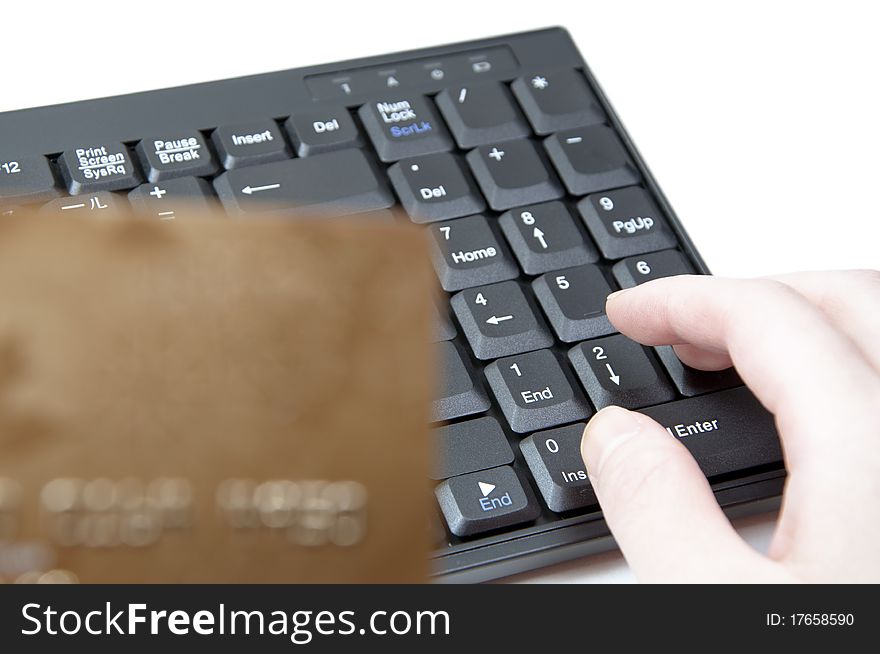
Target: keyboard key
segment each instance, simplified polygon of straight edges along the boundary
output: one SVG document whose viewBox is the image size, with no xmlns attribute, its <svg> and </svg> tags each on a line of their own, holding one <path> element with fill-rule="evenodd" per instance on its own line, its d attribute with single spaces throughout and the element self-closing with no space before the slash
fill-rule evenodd
<svg viewBox="0 0 880 654">
<path fill-rule="evenodd" d="M 531 521 L 538 517 L 539 507 L 529 486 L 521 483 L 515 471 L 509 466 L 501 467 L 451 478 L 437 486 L 435 494 L 450 531 L 457 536 L 463 537 Z"/>
<path fill-rule="evenodd" d="M 434 456 L 431 478 L 439 481 L 450 477 L 513 463 L 514 458 L 513 452 L 497 420 L 490 417 L 483 417 L 433 429 Z"/>
<path fill-rule="evenodd" d="M 480 147 L 469 152 L 466 157 L 483 192 L 492 208 L 501 211 L 515 207 L 558 198 L 563 195 L 563 190 L 557 179 L 534 144 L 528 140 L 514 140 Z"/>
<path fill-rule="evenodd" d="M 223 167 L 227 169 L 272 162 L 290 158 L 290 152 L 278 125 L 274 120 L 263 120 L 248 123 L 218 127 L 212 134 L 212 142 L 217 152 Z"/>
<path fill-rule="evenodd" d="M 453 146 L 452 140 L 426 97 L 417 95 L 389 97 L 362 105 L 357 112 L 381 160 L 385 162 L 391 162 L 401 159 L 451 150 Z"/>
<path fill-rule="evenodd" d="M 432 342 L 450 341 L 456 337 L 457 331 L 449 317 L 445 308 L 441 311 L 432 302 L 432 309 L 434 330 L 432 336 Z"/>
<path fill-rule="evenodd" d="M 360 147 L 363 143 L 360 133 L 349 111 L 343 107 L 331 109 L 325 109 L 311 113 L 291 115 L 284 123 L 298 156 L 303 157 L 329 151 L 347 148 Z"/>
<path fill-rule="evenodd" d="M 514 102 L 506 85 L 498 81 L 467 86 L 460 86 L 442 91 L 435 99 L 436 103 L 460 148 L 466 149 L 487 143 L 525 137 L 530 134 L 530 128 Z"/>
<path fill-rule="evenodd" d="M 629 288 L 655 279 L 683 274 L 694 274 L 694 269 L 681 253 L 676 250 L 664 250 L 622 260 L 616 263 L 612 269 L 615 279 L 622 288 Z"/>
<path fill-rule="evenodd" d="M 521 77 L 514 81 L 511 88 L 536 132 L 542 135 L 565 129 L 602 123 L 605 119 L 604 114 L 583 76 L 577 71 L 569 69 L 555 72 L 540 72 Z"/>
<path fill-rule="evenodd" d="M 208 176 L 216 172 L 217 166 L 203 136 L 197 130 L 144 139 L 137 144 L 136 151 L 142 168 L 148 181 L 156 182 L 182 176 Z"/>
<path fill-rule="evenodd" d="M 210 184 L 204 180 L 196 177 L 182 177 L 161 182 L 144 184 L 131 191 L 128 196 L 130 203 L 135 210 L 164 221 L 180 219 L 192 214 L 203 215 L 205 211 L 214 208 L 212 201 L 214 197 Z"/>
<path fill-rule="evenodd" d="M 605 125 L 590 126 L 557 133 L 545 139 L 544 144 L 551 159 L 569 192 L 576 195 L 580 195 L 634 184 L 640 180 L 640 176 L 614 131 Z"/>
<path fill-rule="evenodd" d="M 609 259 L 616 259 L 674 247 L 676 243 L 675 237 L 664 218 L 645 189 L 638 187 L 631 187 L 590 195 L 578 203 L 578 208 L 583 220 L 604 256 Z"/>
<path fill-rule="evenodd" d="M 448 341 L 435 344 L 435 357 L 440 373 L 440 390 L 433 402 L 432 413 L 434 421 L 443 421 L 483 412 L 489 408 L 489 402 L 482 388 L 474 382 L 473 378 L 455 345 Z"/>
<path fill-rule="evenodd" d="M 549 350 L 540 350 L 497 360 L 486 367 L 485 374 L 491 388 L 512 430 L 518 433 L 526 433 L 588 418 L 593 413 L 586 401 L 559 363 L 554 353 Z"/>
<path fill-rule="evenodd" d="M 440 153 L 405 160 L 392 165 L 388 170 L 388 174 L 403 206 L 413 221 L 417 223 L 424 223 L 470 215 L 485 210 L 485 203 L 470 174 L 464 167 L 458 157 L 448 153 Z"/>
<path fill-rule="evenodd" d="M 660 346 L 655 348 L 657 354 L 679 392 L 686 396 L 694 396 L 742 385 L 742 381 L 734 368 L 718 371 L 705 371 L 692 368 L 682 363 L 671 346 Z"/>
<path fill-rule="evenodd" d="M 612 289 L 599 267 L 591 264 L 558 270 L 535 279 L 532 283 L 536 296 L 560 340 L 569 343 L 610 334 L 616 331 L 605 315 L 605 302 Z"/>
<path fill-rule="evenodd" d="M 451 292 L 474 286 L 517 278 L 519 271 L 502 239 L 498 238 L 485 217 L 478 215 L 432 225 L 430 229 L 432 236 L 432 259 L 443 290 Z"/>
<path fill-rule="evenodd" d="M 394 205 L 394 198 L 384 181 L 380 178 L 362 150 L 348 149 L 304 158 L 281 161 L 262 165 L 231 170 L 220 175 L 214 181 L 215 190 L 229 213 L 236 215 L 274 210 L 311 215 L 324 213 L 333 215 L 361 213 L 388 208 Z"/>
<path fill-rule="evenodd" d="M 782 455 L 773 417 L 745 387 L 686 399 L 641 410 L 645 414 L 656 420 L 688 448 L 707 477 L 714 477 L 760 466 L 781 466 Z"/>
<path fill-rule="evenodd" d="M 583 422 L 536 433 L 521 441 L 520 448 L 542 495 L 550 510 L 558 513 L 596 505 L 597 501 L 582 458 L 580 446 L 585 425 Z"/>
<path fill-rule="evenodd" d="M 469 289 L 452 296 L 452 307 L 476 357 L 483 360 L 549 347 L 553 342 L 552 336 L 518 283 L 513 280 Z"/>
<path fill-rule="evenodd" d="M 597 261 L 599 257 L 597 250 L 585 237 L 577 226 L 567 206 L 557 200 L 547 203 L 530 205 L 506 212 L 499 219 L 500 226 L 523 270 L 529 275 L 537 275 L 548 271 Z"/>
<path fill-rule="evenodd" d="M 18 203 L 40 202 L 47 201 L 59 196 L 60 192 L 55 183 L 55 179 L 48 160 L 41 155 L 33 156 L 5 156 L 0 156 L 0 204 L 6 206 Z"/>
<path fill-rule="evenodd" d="M 659 367 L 647 349 L 623 335 L 616 334 L 579 344 L 569 351 L 569 358 L 592 403 L 598 409 L 613 405 L 634 409 L 673 400 L 677 396 L 665 379 Z"/>
<path fill-rule="evenodd" d="M 64 152 L 58 161 L 64 181 L 72 195 L 134 188 L 142 181 L 135 168 L 130 154 L 122 143 L 114 142 L 112 143 L 90 145 Z"/>
<path fill-rule="evenodd" d="M 102 191 L 91 194 L 73 197 L 58 198 L 44 205 L 40 209 L 41 213 L 49 213 L 67 215 L 97 215 L 101 213 L 116 214 L 129 210 L 129 208 L 124 199 L 119 194 Z"/>
</svg>

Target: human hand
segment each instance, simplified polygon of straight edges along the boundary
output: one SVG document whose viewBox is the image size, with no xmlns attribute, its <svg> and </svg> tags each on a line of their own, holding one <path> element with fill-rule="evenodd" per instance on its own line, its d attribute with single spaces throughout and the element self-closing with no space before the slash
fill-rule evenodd
<svg viewBox="0 0 880 654">
<path fill-rule="evenodd" d="M 756 551 L 738 536 L 718 505 L 703 474 L 685 446 L 649 417 L 614 406 L 599 411 L 586 427 L 580 449 L 608 524 L 635 575 L 644 582 L 880 582 L 880 271 L 849 271 L 799 273 L 754 280 L 730 280 L 699 275 L 659 279 L 608 297 L 607 316 L 620 332 L 645 345 L 672 345 L 683 362 L 698 369 L 719 370 L 734 364 L 742 379 L 776 419 L 788 473 L 778 525 L 767 557 Z"/>
</svg>

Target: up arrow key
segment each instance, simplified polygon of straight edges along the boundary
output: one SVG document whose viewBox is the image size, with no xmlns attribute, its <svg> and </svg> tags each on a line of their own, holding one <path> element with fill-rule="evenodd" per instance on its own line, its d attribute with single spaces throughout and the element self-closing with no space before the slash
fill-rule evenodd
<svg viewBox="0 0 880 654">
<path fill-rule="evenodd" d="M 545 249 L 549 248 L 548 247 L 547 243 L 544 237 L 545 233 L 536 226 L 533 231 L 533 237 L 538 240 L 541 246 Z"/>
</svg>

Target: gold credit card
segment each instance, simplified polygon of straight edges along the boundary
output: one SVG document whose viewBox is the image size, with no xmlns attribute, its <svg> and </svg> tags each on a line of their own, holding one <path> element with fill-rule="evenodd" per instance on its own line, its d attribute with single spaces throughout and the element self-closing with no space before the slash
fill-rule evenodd
<svg viewBox="0 0 880 654">
<path fill-rule="evenodd" d="M 7 581 L 153 582 L 413 582 L 426 580 L 428 560 L 427 423 L 433 376 L 429 353 L 431 285 L 423 235 L 417 229 L 365 219 L 284 222 L 201 219 L 164 223 L 128 217 L 99 221 L 19 213 L 0 222 L 0 579 Z"/>
</svg>

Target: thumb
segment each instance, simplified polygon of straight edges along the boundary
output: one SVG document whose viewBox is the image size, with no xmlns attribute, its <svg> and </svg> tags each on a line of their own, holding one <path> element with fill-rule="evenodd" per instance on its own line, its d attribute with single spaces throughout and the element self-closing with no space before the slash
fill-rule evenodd
<svg viewBox="0 0 880 654">
<path fill-rule="evenodd" d="M 645 415 L 612 406 L 599 411 L 587 425 L 582 439 L 581 452 L 608 525 L 630 566 L 641 581 L 707 582 L 712 581 L 742 581 L 756 577 L 757 568 L 769 563 L 739 537 L 717 503 L 706 479 L 688 450 L 655 421 Z"/>
</svg>

